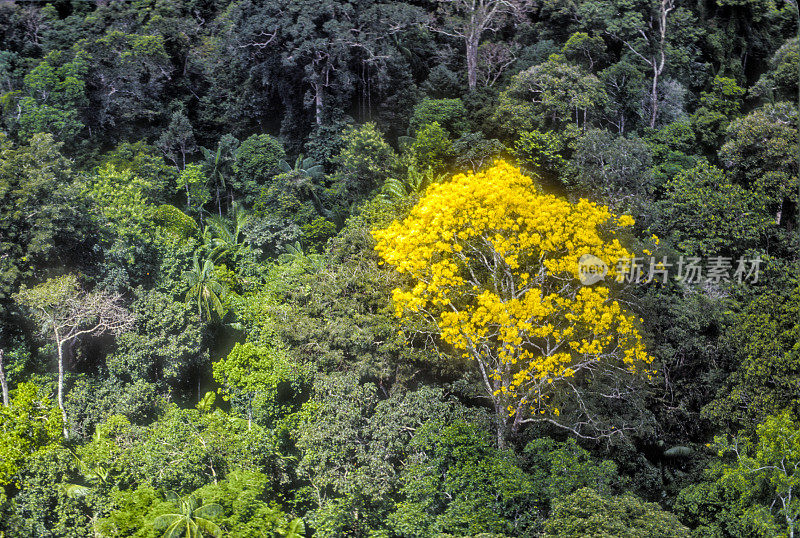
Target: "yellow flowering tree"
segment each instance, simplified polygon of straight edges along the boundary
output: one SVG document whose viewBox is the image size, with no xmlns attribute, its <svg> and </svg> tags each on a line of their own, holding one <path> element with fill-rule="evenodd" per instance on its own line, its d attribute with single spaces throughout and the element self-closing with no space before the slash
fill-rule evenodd
<svg viewBox="0 0 800 538">
<path fill-rule="evenodd" d="M 615 300 L 604 282 L 616 279 L 619 260 L 633 257 L 614 236 L 617 230 L 633 225 L 631 216 L 615 216 L 606 208 L 582 199 L 575 204 L 538 191 L 532 179 L 500 160 L 486 172 L 455 176 L 448 182 L 432 185 L 403 222 L 395 221 L 388 228 L 373 232 L 380 257 L 413 283 L 405 289 L 394 289 L 393 296 L 397 317 L 432 322 L 441 341 L 457 356 L 475 363 L 496 413 L 500 445 L 526 422 L 547 421 L 587 437 L 592 429 L 592 418 L 586 413 L 569 424 L 559 409 L 567 399 L 586 411 L 580 387 L 602 376 L 620 379 L 640 374 L 651 375 L 648 366 L 653 360 L 645 351 L 635 318 Z M 579 259 L 587 253 L 597 257 L 609 267 L 605 280 L 588 287 L 580 284 Z"/>
</svg>

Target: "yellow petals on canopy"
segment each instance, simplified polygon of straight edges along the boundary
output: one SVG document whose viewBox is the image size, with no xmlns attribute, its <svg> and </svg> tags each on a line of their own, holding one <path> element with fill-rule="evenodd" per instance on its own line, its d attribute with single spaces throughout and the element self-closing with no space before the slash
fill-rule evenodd
<svg viewBox="0 0 800 538">
<path fill-rule="evenodd" d="M 540 409 L 558 383 L 603 361 L 615 361 L 615 366 L 634 374 L 653 361 L 645 351 L 636 321 L 613 299 L 603 282 L 591 287 L 580 286 L 578 260 L 585 254 L 592 254 L 608 265 L 607 281 L 613 281 L 619 259 L 633 257 L 613 235 L 616 230 L 633 225 L 633 217 L 613 215 L 608 208 L 582 199 L 575 204 L 538 190 L 532 179 L 504 161 L 483 172 L 457 175 L 447 182 L 432 185 L 406 219 L 373 232 L 380 257 L 400 273 L 412 277 L 413 288 L 394 291 L 393 298 L 398 317 L 424 317 L 437 325 L 442 340 L 454 348 L 455 355 L 479 362 L 487 390 L 501 409 L 508 409 L 509 418 L 531 406 Z"/>
</svg>

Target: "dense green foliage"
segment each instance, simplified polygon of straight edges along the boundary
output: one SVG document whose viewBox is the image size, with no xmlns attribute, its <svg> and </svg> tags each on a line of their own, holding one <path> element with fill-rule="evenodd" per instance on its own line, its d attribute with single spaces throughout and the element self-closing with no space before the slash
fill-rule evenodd
<svg viewBox="0 0 800 538">
<path fill-rule="evenodd" d="M 248 537 L 484 537 L 591 536 L 739 538 L 789 536 L 800 526 L 800 334 L 798 137 L 798 8 L 791 0 L 693 0 L 478 0 L 162 0 L 0 2 L 0 538 L 216 536 Z M 541 191 L 576 203 L 583 197 L 636 220 L 617 239 L 642 261 L 642 283 L 609 283 L 640 331 L 655 374 L 638 380 L 594 370 L 553 397 L 562 415 L 501 432 L 478 370 L 425 321 L 401 323 L 395 315 L 392 290 L 413 287 L 411 279 L 382 265 L 372 233 L 406 217 L 430 187 L 463 172 L 486 170 L 499 157 L 522 169 Z M 679 264 L 728 259 L 731 278 L 676 279 Z M 759 280 L 732 278 L 741 258 L 761 258 Z M 670 264 L 669 278 L 647 280 L 651 256 Z"/>
</svg>

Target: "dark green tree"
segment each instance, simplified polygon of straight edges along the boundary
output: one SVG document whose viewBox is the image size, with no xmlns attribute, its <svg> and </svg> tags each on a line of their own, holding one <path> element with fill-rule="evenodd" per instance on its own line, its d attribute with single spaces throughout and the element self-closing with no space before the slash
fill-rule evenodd
<svg viewBox="0 0 800 538">
<path fill-rule="evenodd" d="M 718 255 L 741 256 L 750 249 L 761 248 L 774 225 L 769 216 L 762 200 L 758 196 L 731 182 L 730 177 L 722 170 L 703 161 L 693 168 L 679 174 L 666 184 L 665 198 L 659 205 L 659 215 L 654 227 L 655 233 L 665 237 L 669 236 L 676 247 L 686 254 L 705 256 Z"/>
<path fill-rule="evenodd" d="M 72 165 L 60 152 L 60 145 L 48 134 L 35 134 L 27 145 L 16 147 L 0 133 L 0 234 L 3 238 L 0 245 L 0 304 L 7 303 L 11 294 L 17 291 L 21 283 L 44 278 L 52 268 L 83 267 L 93 261 L 91 236 L 96 234 L 90 220 L 91 204 L 74 180 Z"/>
<path fill-rule="evenodd" d="M 570 64 L 561 55 L 552 55 L 547 61 L 529 68 L 512 77 L 510 84 L 501 94 L 495 113 L 494 121 L 499 123 L 504 131 L 514 134 L 527 130 L 547 128 L 554 129 L 564 129 L 574 125 L 578 129 L 587 129 L 596 112 L 600 111 L 606 99 L 605 87 L 596 76 L 586 72 L 578 66 Z"/>
<path fill-rule="evenodd" d="M 469 126 L 467 111 L 461 99 L 424 99 L 415 106 L 409 122 L 409 132 L 412 136 L 427 125 L 436 122 L 447 131 L 451 137 L 457 137 L 467 131 Z"/>
<path fill-rule="evenodd" d="M 168 127 L 163 131 L 157 141 L 156 145 L 162 152 L 165 158 L 172 162 L 175 167 L 179 170 L 185 170 L 187 163 L 187 157 L 194 153 L 197 147 L 193 128 L 189 120 L 182 110 L 178 110 L 172 113 Z"/>
<path fill-rule="evenodd" d="M 657 504 L 643 502 L 634 496 L 608 497 L 588 488 L 584 488 L 571 495 L 556 501 L 553 513 L 547 521 L 544 536 L 551 537 L 569 537 L 576 538 L 590 536 L 611 536 L 629 538 L 643 538 L 657 536 L 668 538 L 688 536 L 688 529 L 682 525 L 676 516 L 661 509 Z"/>
<path fill-rule="evenodd" d="M 367 123 L 361 126 L 350 128 L 344 132 L 342 139 L 343 147 L 339 154 L 334 157 L 333 161 L 337 167 L 337 172 L 334 176 L 334 190 L 341 190 L 347 204 L 360 200 L 370 193 L 374 188 L 379 188 L 390 175 L 398 169 L 397 157 L 393 149 L 386 141 L 374 123 Z"/>
<path fill-rule="evenodd" d="M 788 208 L 796 207 L 798 202 L 798 141 L 797 108 L 789 103 L 778 103 L 765 105 L 732 122 L 728 129 L 728 140 L 719 151 L 719 156 L 724 167 L 731 172 L 733 181 L 747 188 L 765 202 L 766 207 L 778 225 L 789 226 L 796 222 L 796 216 L 786 212 Z"/>
<path fill-rule="evenodd" d="M 83 50 L 73 54 L 54 50 L 25 76 L 23 93 L 19 101 L 19 131 L 21 138 L 27 139 L 36 132 L 50 132 L 57 140 L 74 145 L 75 138 L 84 130 L 85 108 L 88 104 L 85 79 L 89 63 L 89 57 Z"/>
<path fill-rule="evenodd" d="M 797 384 L 800 380 L 800 350 L 797 345 L 800 328 L 800 287 L 765 291 L 753 297 L 733 319 L 723 338 L 723 348 L 729 357 L 729 376 L 722 384 L 714 400 L 704 409 L 704 413 L 718 424 L 734 429 L 741 426 L 750 429 L 769 416 L 788 408 L 797 414 L 800 410 L 795 396 Z"/>
<path fill-rule="evenodd" d="M 228 181 L 234 198 L 242 198 L 245 204 L 249 205 L 253 203 L 259 191 L 269 185 L 270 180 L 281 171 L 280 163 L 285 157 L 284 149 L 280 142 L 272 136 L 264 134 L 265 135 L 254 135 L 244 140 L 234 153 L 234 163 L 233 168 L 234 176 Z"/>
</svg>

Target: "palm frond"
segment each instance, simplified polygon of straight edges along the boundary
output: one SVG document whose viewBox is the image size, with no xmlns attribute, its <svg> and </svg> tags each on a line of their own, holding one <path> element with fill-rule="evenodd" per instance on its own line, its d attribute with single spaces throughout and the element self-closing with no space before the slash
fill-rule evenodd
<svg viewBox="0 0 800 538">
<path fill-rule="evenodd" d="M 211 504 L 206 504 L 194 510 L 193 514 L 194 514 L 196 518 L 213 518 L 218 516 L 223 513 L 223 507 L 216 503 L 209 503 Z"/>
<path fill-rule="evenodd" d="M 211 306 L 220 318 L 224 317 L 224 307 L 220 299 L 215 293 L 210 296 Z"/>
<path fill-rule="evenodd" d="M 185 530 L 187 535 L 191 536 L 189 527 L 185 518 L 181 517 L 170 525 L 165 532 L 162 538 L 181 538 L 181 536 Z"/>
<path fill-rule="evenodd" d="M 196 518 L 195 521 L 196 525 L 206 533 L 210 535 L 215 538 L 219 538 L 223 536 L 221 528 L 216 524 L 204 518 Z"/>
<path fill-rule="evenodd" d="M 177 523 L 184 518 L 179 514 L 169 514 L 163 514 L 158 516 L 153 520 L 152 524 L 154 529 L 158 530 L 171 527 Z"/>
<path fill-rule="evenodd" d="M 212 391 L 208 391 L 198 403 L 196 406 L 198 410 L 205 414 L 210 412 L 213 408 L 216 398 L 216 394 Z"/>
<path fill-rule="evenodd" d="M 86 486 L 75 484 L 63 484 L 63 490 L 67 497 L 74 499 L 84 497 L 91 492 L 91 488 Z"/>
<path fill-rule="evenodd" d="M 408 195 L 406 188 L 403 182 L 395 178 L 388 178 L 384 183 L 382 189 L 382 196 L 391 200 L 400 200 L 404 198 Z"/>
<path fill-rule="evenodd" d="M 185 503 L 185 511 L 188 513 L 193 513 L 200 505 L 201 500 L 194 492 L 185 498 L 183 502 Z"/>
<path fill-rule="evenodd" d="M 213 160 L 212 153 L 208 148 L 201 146 L 199 146 L 205 160 L 209 162 Z"/>
<path fill-rule="evenodd" d="M 275 532 L 283 538 L 304 538 L 306 531 L 304 521 L 300 518 L 296 518 L 291 521 L 284 527 L 278 528 Z"/>
<path fill-rule="evenodd" d="M 321 177 L 324 173 L 324 167 L 321 165 L 315 165 L 308 168 L 303 169 L 306 175 L 310 176 L 312 178 L 317 178 Z"/>
</svg>

